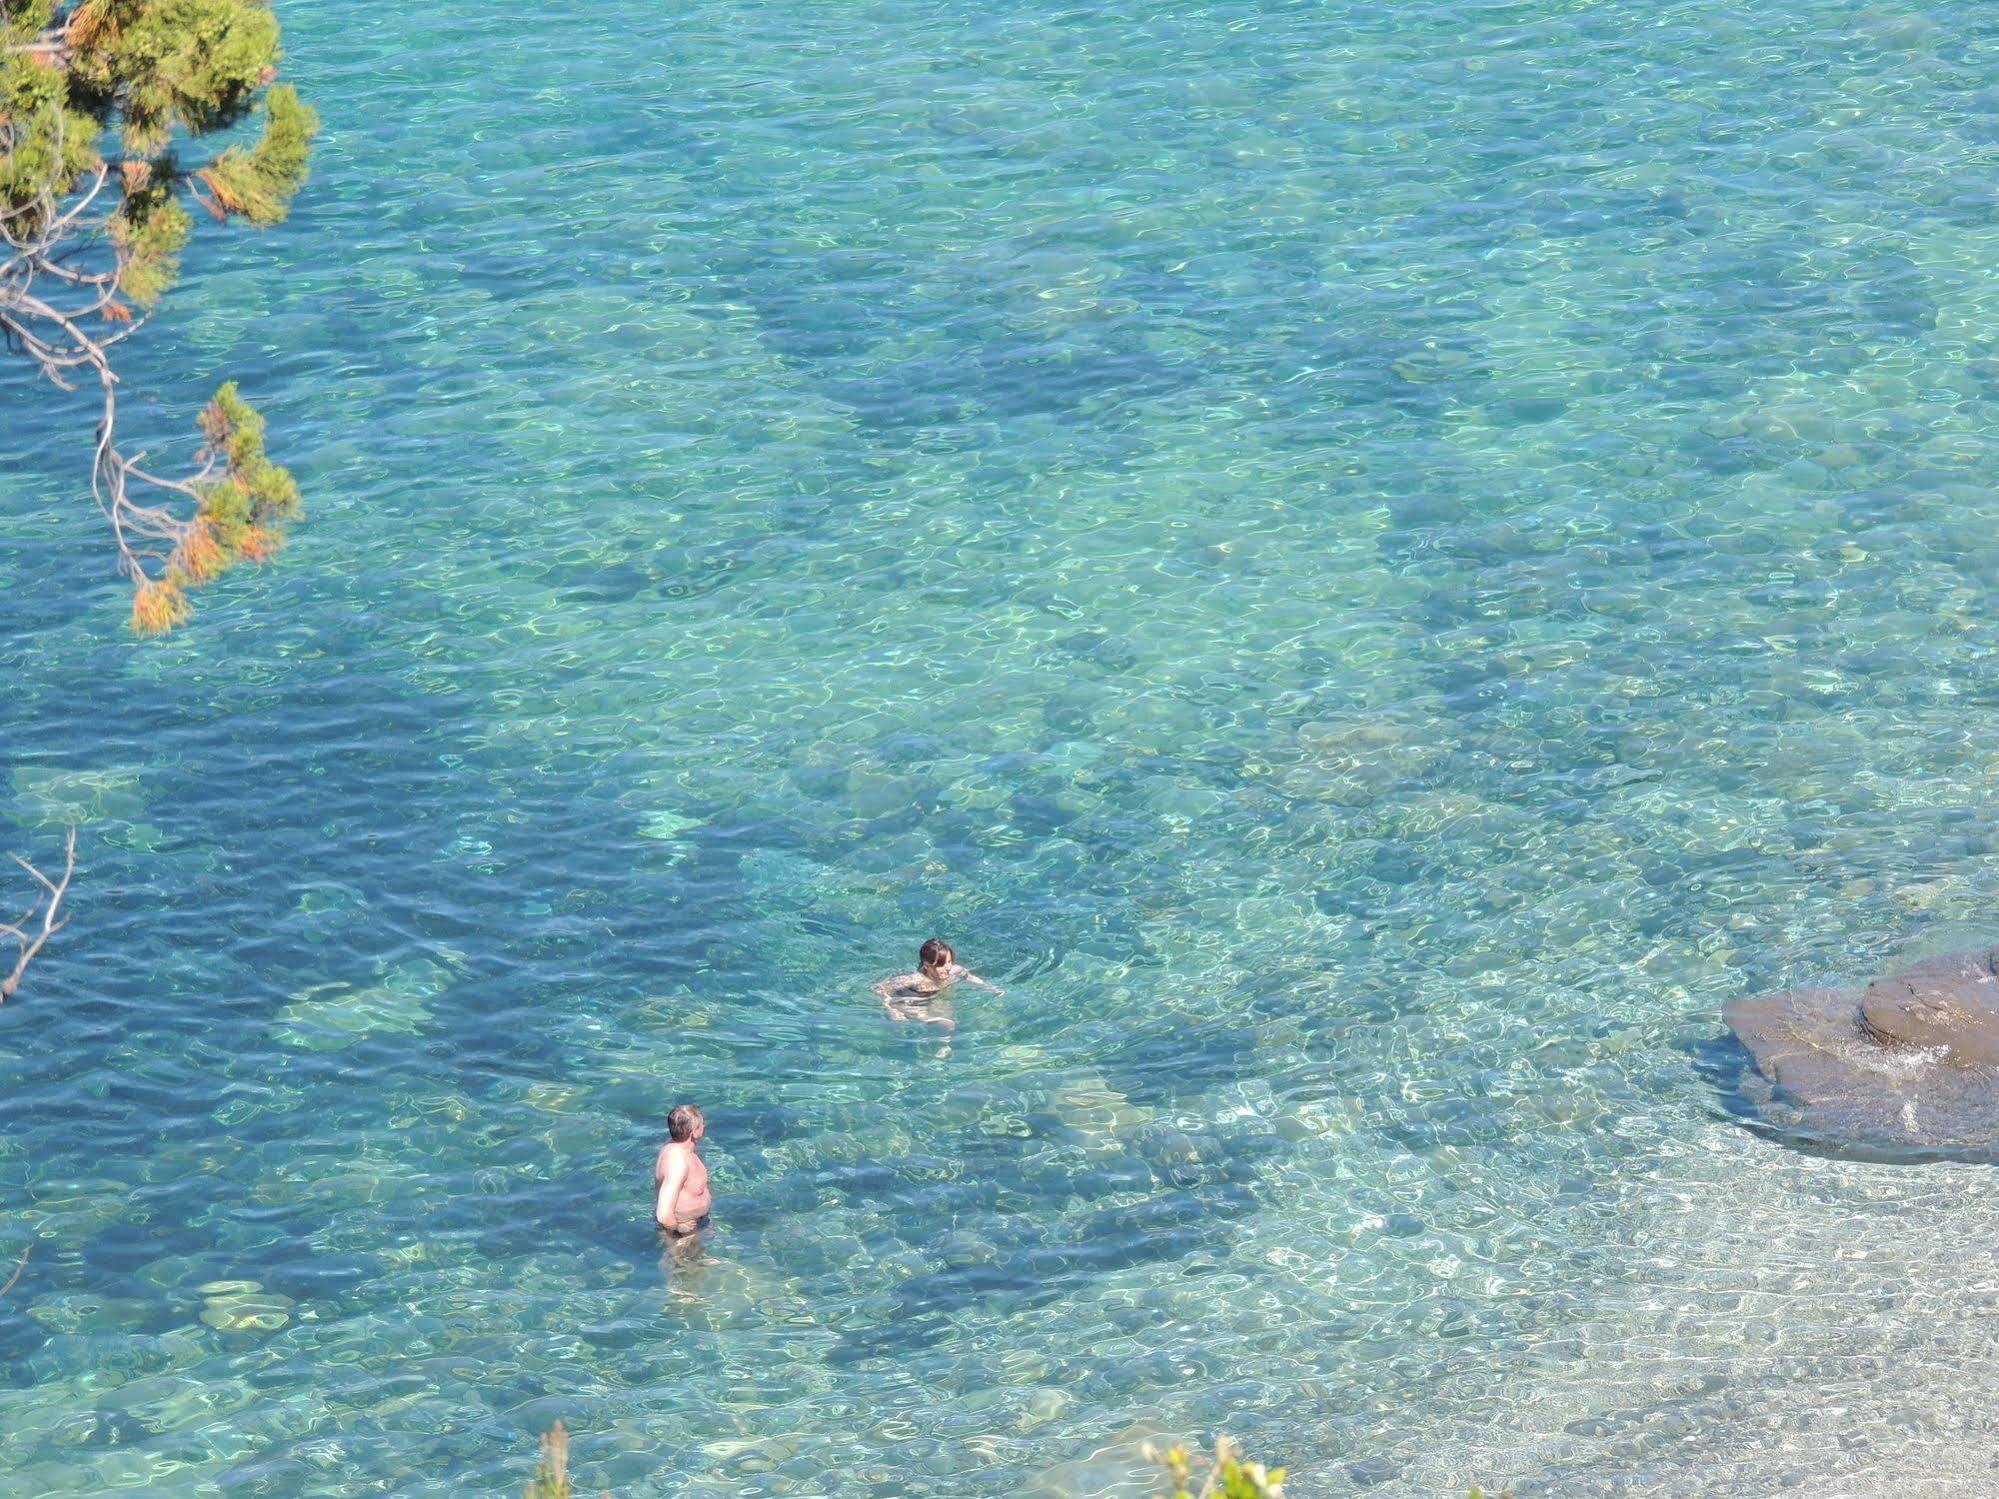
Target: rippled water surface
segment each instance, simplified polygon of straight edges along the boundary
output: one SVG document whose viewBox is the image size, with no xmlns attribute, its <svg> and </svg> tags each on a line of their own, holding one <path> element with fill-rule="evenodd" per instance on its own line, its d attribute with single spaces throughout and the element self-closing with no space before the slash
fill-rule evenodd
<svg viewBox="0 0 1999 1499">
<path fill-rule="evenodd" d="M 74 922 L 0 1019 L 0 1258 L 29 1264 L 0 1307 L 0 1485 L 7 1493 L 458 1494 L 515 1490 L 545 1425 L 569 1422 L 581 1487 L 632 1496 L 1115 1494 L 1145 1433 L 1231 1431 L 1294 1468 L 1296 1493 L 1427 1495 L 1497 1478 L 1522 1494 L 1973 1493 L 1989 1485 L 1998 1214 L 1989 1170 L 1826 1160 L 1744 1127 L 1716 1012 L 1740 992 L 1860 978 L 1912 955 L 1999 937 L 1991 777 L 1998 771 L 1999 21 L 1989 6 L 1445 0 L 1427 4 L 478 6 L 283 5 L 292 73 L 326 116 L 316 179 L 283 229 L 209 239 L 127 370 L 135 435 L 169 439 L 225 374 L 263 405 L 312 511 L 281 563 L 217 586 L 171 642 L 133 644 L 85 482 L 87 407 L 0 374 L 0 845 L 53 853 L 66 819 L 82 825 Z M 671 1264 L 647 1223 L 648 1166 L 670 1104 L 704 1102 L 719 1206 L 698 1259 Z M 1009 992 L 961 998 L 957 1035 L 889 1021 L 867 988 L 936 932 Z"/>
</svg>

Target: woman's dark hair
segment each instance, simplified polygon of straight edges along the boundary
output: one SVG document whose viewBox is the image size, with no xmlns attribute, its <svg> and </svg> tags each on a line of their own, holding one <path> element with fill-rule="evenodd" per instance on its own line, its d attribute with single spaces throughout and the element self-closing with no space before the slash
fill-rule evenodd
<svg viewBox="0 0 1999 1499">
<path fill-rule="evenodd" d="M 953 949 L 940 939 L 932 938 L 925 941 L 921 947 L 919 956 L 920 964 L 926 967 L 946 965 L 952 962 L 955 956 Z"/>
</svg>

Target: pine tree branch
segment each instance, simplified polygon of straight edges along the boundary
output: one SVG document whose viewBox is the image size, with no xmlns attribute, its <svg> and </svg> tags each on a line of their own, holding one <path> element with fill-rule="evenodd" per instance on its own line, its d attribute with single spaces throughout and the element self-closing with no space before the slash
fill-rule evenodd
<svg viewBox="0 0 1999 1499">
<path fill-rule="evenodd" d="M 71 45 L 60 27 L 41 33 L 35 40 L 9 44 L 3 50 L 12 55 L 45 57 L 58 62 L 70 55 Z"/>
<path fill-rule="evenodd" d="M 0 932 L 14 939 L 18 947 L 18 957 L 11 973 L 0 981 L 0 1003 L 11 998 L 18 990 L 28 968 L 52 936 L 66 924 L 66 919 L 60 917 L 60 909 L 74 874 L 76 830 L 72 824 L 66 834 L 65 865 L 60 881 L 52 880 L 18 854 L 8 855 L 39 884 L 45 892 L 16 923 L 0 923 Z M 38 928 L 31 926 L 37 916 L 41 918 Z"/>
<path fill-rule="evenodd" d="M 0 265 L 0 332 L 8 346 L 28 356 L 55 385 L 75 390 L 71 374 L 87 371 L 96 378 L 103 396 L 92 468 L 92 495 L 112 526 L 121 572 L 139 585 L 165 567 L 195 526 L 163 506 L 138 504 L 131 494 L 131 480 L 198 501 L 195 485 L 209 477 L 215 466 L 211 456 L 192 481 L 171 480 L 138 468 L 116 446 L 119 383 L 108 352 L 138 331 L 146 319 L 118 301 L 119 284 L 128 256 L 114 247 L 109 269 L 80 271 L 56 256 L 77 253 L 69 242 L 88 222 L 85 216 L 111 176 L 109 165 L 100 163 L 77 200 L 62 212 L 41 214 L 32 237 L 0 227 L 0 240 L 15 247 L 15 255 Z M 83 293 L 71 305 L 61 305 L 29 290 L 44 275 Z M 99 332 L 85 324 L 97 320 L 119 323 L 111 332 Z"/>
<path fill-rule="evenodd" d="M 303 178 L 317 119 L 289 85 L 276 85 L 277 25 L 260 0 L 66 0 L 29 7 L 42 25 L 32 33 L 0 4 L 0 341 L 65 391 L 95 382 L 101 397 L 90 470 L 92 494 L 114 533 L 118 571 L 133 583 L 133 627 L 143 634 L 168 631 L 188 616 L 186 593 L 242 561 L 263 561 L 282 545 L 284 524 L 298 512 L 297 485 L 265 452 L 263 419 L 225 383 L 196 422 L 205 438 L 188 473 L 174 479 L 143 466 L 117 443 L 120 384 L 112 356 L 175 280 L 197 206 L 218 218 L 265 226 L 281 222 Z M 170 150 L 177 135 L 206 136 L 240 119 L 261 98 L 266 125 L 255 145 L 226 148 L 198 168 L 181 169 Z M 166 55 L 110 45 L 141 20 L 190 44 Z M 98 149 L 107 130 L 122 133 L 122 150 L 108 156 Z"/>
</svg>

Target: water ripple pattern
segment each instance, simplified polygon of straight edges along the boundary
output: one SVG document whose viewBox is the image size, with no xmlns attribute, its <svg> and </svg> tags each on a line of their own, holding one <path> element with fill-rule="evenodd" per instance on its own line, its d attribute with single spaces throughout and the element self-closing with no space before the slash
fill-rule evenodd
<svg viewBox="0 0 1999 1499">
<path fill-rule="evenodd" d="M 1996 1207 L 1989 1172 L 1823 1159 L 1761 1137 L 1735 1108 L 1717 1013 L 1736 994 L 1868 977 L 1919 953 L 1994 941 L 1999 379 L 1999 16 L 1987 5 L 1535 0 L 1064 6 L 1039 0 L 527 7 L 281 4 L 293 72 L 327 120 L 316 179 L 285 227 L 199 243 L 188 284 L 132 353 L 133 435 L 166 446 L 219 378 L 240 376 L 312 507 L 283 561 L 210 590 L 191 629 L 134 646 L 85 484 L 88 406 L 0 371 L 0 847 L 53 850 L 65 820 L 82 824 L 75 920 L 0 1020 L 0 1261 L 33 1254 L 0 1310 L 0 1487 L 10 1494 L 445 1495 L 516 1490 L 550 1421 L 570 1423 L 582 1488 L 641 1496 L 1121 1494 L 1144 1435 L 1227 1430 L 1294 1468 L 1299 1495 L 1430 1495 L 1497 1478 L 1527 1495 L 1968 1493 L 1989 1484 Z M 718 1213 L 700 1263 L 664 1258 L 646 1219 L 650 1157 L 678 1100 L 707 1105 Z M 867 988 L 936 932 L 1009 992 L 962 998 L 956 1037 L 889 1021 Z"/>
</svg>

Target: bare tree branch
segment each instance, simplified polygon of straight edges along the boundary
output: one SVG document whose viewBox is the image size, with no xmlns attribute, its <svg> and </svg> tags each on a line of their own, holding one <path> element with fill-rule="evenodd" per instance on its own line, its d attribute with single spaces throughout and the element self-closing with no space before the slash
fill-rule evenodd
<svg viewBox="0 0 1999 1499">
<path fill-rule="evenodd" d="M 0 223 L 0 342 L 30 358 L 56 386 L 73 390 L 69 371 L 88 368 L 104 393 L 93 466 L 93 490 L 117 538 L 120 571 L 137 583 L 146 581 L 149 558 L 158 570 L 193 524 L 157 506 L 142 520 L 133 514 L 128 492 L 131 474 L 115 442 L 118 384 L 107 350 L 135 331 L 143 319 L 118 299 L 118 282 L 127 260 L 111 230 L 115 209 L 101 220 L 86 221 L 112 173 L 100 159 L 83 188 L 63 201 L 56 188 L 14 204 Z M 103 257 L 95 270 L 77 270 L 72 263 L 80 243 Z M 15 145 L 12 123 L 0 115 L 0 154 Z M 160 545 L 134 548 L 127 536 L 132 530 Z M 64 135 L 62 114 L 56 113 L 55 151 L 60 155 Z M 45 37 L 30 45 L 40 51 L 57 38 Z"/>
<path fill-rule="evenodd" d="M 75 869 L 76 830 L 73 824 L 68 830 L 65 849 L 65 866 L 60 880 L 53 880 L 16 853 L 9 856 L 39 884 L 44 892 L 16 923 L 0 923 L 0 933 L 13 938 L 18 946 L 18 957 L 11 973 L 0 981 L 0 1003 L 10 998 L 17 992 L 29 966 L 49 940 L 66 922 L 59 913 Z M 31 925 L 39 915 L 39 927 Z"/>
</svg>

